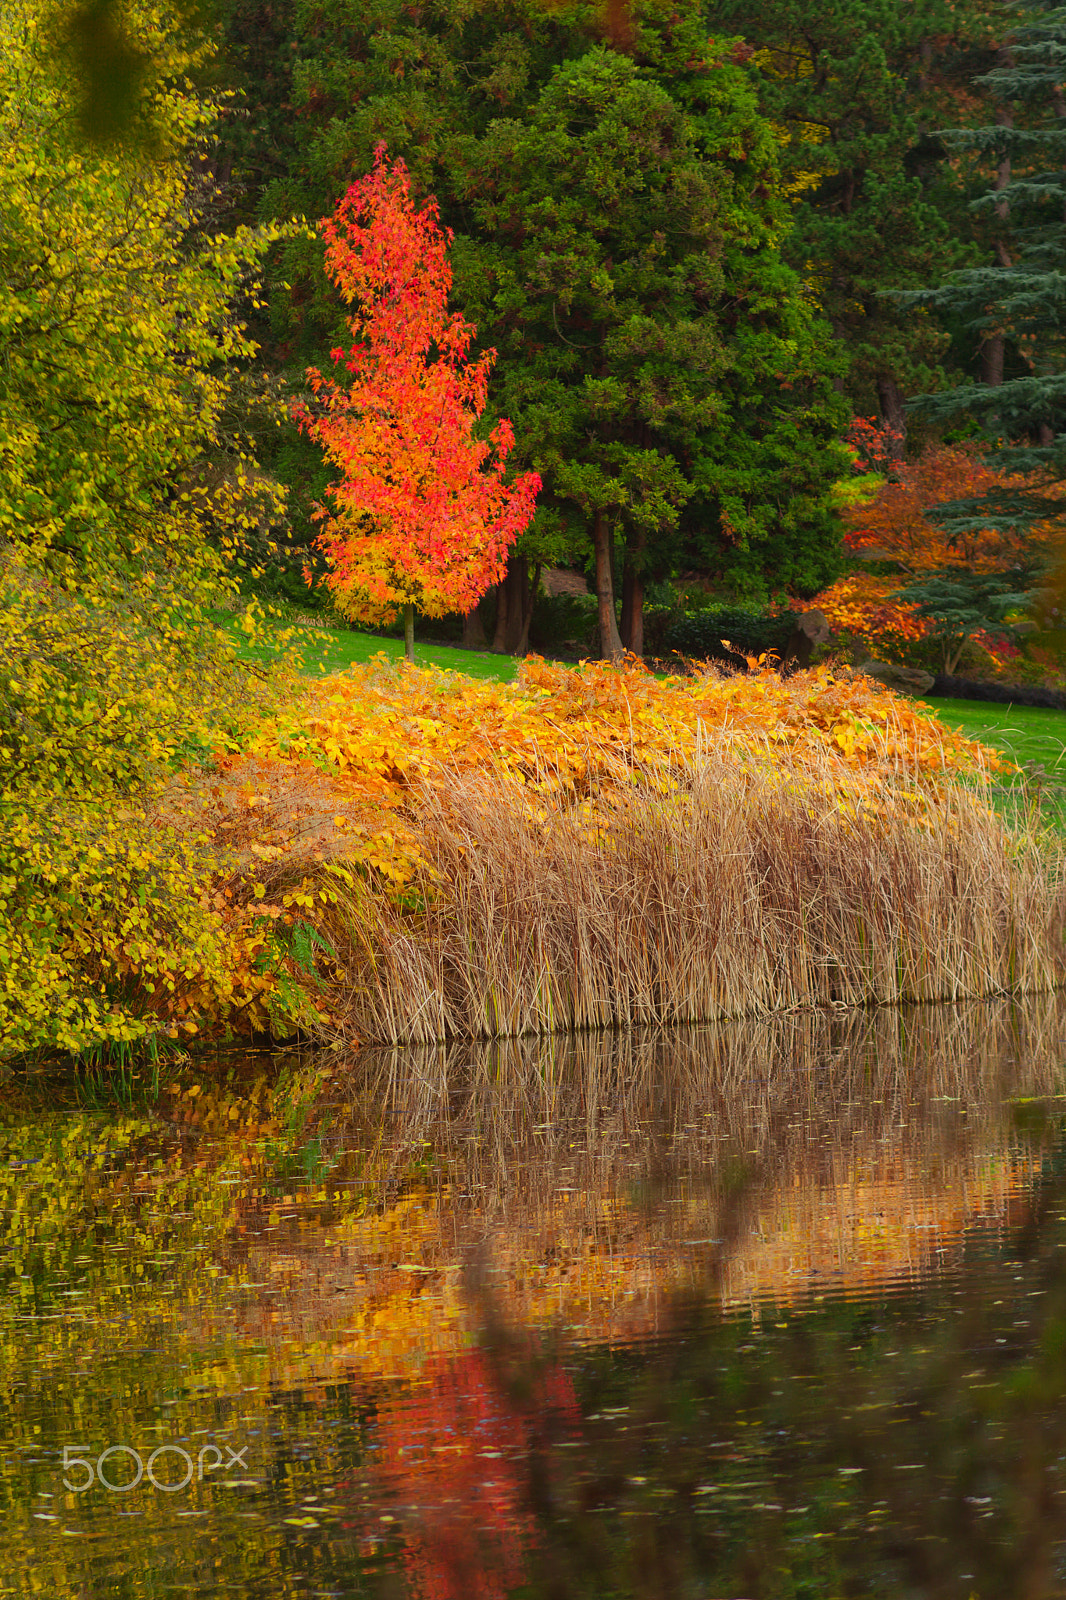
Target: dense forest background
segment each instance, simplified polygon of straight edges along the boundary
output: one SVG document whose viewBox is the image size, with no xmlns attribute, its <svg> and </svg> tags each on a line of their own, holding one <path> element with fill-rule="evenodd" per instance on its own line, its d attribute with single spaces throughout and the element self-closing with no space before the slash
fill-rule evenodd
<svg viewBox="0 0 1066 1600">
<path fill-rule="evenodd" d="M 981 270 L 1009 268 L 1017 248 L 1019 197 L 988 207 L 980 197 L 1017 184 L 1020 157 L 1003 140 L 1025 138 L 1029 172 L 1047 156 L 1033 144 L 1061 114 L 1054 82 L 1019 103 L 1016 85 L 995 80 L 1017 60 L 1018 9 L 984 0 L 811 0 L 617 8 L 527 0 L 408 5 L 392 0 L 226 0 L 212 87 L 230 92 L 206 166 L 217 227 L 325 216 L 384 139 L 455 233 L 456 303 L 498 355 L 489 407 L 515 422 L 518 464 L 536 467 L 546 482 L 535 523 L 517 549 L 496 608 L 498 648 L 517 645 L 538 568 L 564 562 L 592 572 L 596 553 L 610 557 L 623 644 L 640 649 L 642 601 L 666 580 L 697 573 L 719 592 L 756 604 L 785 595 L 810 598 L 841 574 L 843 521 L 839 486 L 853 466 L 843 445 L 854 417 L 870 419 L 900 457 L 977 434 L 974 416 L 908 416 L 909 398 L 1030 377 L 1041 351 L 993 312 Z M 251 325 L 270 381 L 301 394 L 306 366 L 345 338 L 343 308 L 321 270 L 321 244 L 297 233 L 270 256 L 265 303 Z M 288 550 L 274 576 L 295 597 L 326 475 L 315 447 L 288 428 L 264 441 L 264 466 L 289 489 Z M 899 301 L 896 291 L 934 291 L 967 271 L 978 280 L 974 295 Z M 1059 431 L 1053 414 L 1018 430 L 1036 445 Z"/>
</svg>

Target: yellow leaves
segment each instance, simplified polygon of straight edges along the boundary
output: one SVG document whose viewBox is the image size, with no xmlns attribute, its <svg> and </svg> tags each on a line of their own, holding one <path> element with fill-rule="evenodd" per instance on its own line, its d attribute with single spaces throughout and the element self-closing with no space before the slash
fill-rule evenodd
<svg viewBox="0 0 1066 1600">
<path fill-rule="evenodd" d="M 603 841 L 636 783 L 662 796 L 663 805 L 685 804 L 686 773 L 705 756 L 734 762 L 740 775 L 772 773 L 801 790 L 820 785 L 848 817 L 895 811 L 920 823 L 937 785 L 956 772 L 995 762 L 921 709 L 857 674 L 824 667 L 784 680 L 768 671 L 729 681 L 710 674 L 657 680 L 638 666 L 593 663 L 576 670 L 530 658 L 515 684 L 481 683 L 427 670 L 365 666 L 307 688 L 245 738 L 245 750 L 189 766 L 164 792 L 130 794 L 94 779 L 93 806 L 63 810 L 55 798 L 71 768 L 59 762 L 32 804 L 5 813 L 11 843 L 0 848 L 0 1012 L 16 1041 L 48 1030 L 66 1048 L 163 1029 L 184 1036 L 223 1021 L 230 1027 L 264 1027 L 271 1014 L 320 1026 L 316 981 L 342 982 L 339 963 L 310 936 L 327 936 L 335 904 L 360 912 L 377 894 L 415 914 L 437 890 L 424 821 L 442 771 L 479 775 L 491 805 L 494 785 L 507 785 L 538 829 L 563 812 L 586 839 Z M 24 612 L 0 602 L 0 619 L 24 628 Z M 57 898 L 39 894 L 50 872 Z"/>
<path fill-rule="evenodd" d="M 0 798 L 5 822 L 0 834 L 0 1035 L 8 1052 L 42 1044 L 77 1052 L 107 1040 L 131 1042 L 172 1024 L 177 1004 L 232 993 L 241 962 L 225 915 L 232 896 L 206 889 L 220 857 L 187 811 L 191 790 L 176 785 L 172 815 L 159 814 L 157 770 L 172 759 L 180 736 L 198 732 L 193 717 L 218 705 L 210 662 L 201 659 L 195 636 L 187 631 L 175 649 L 164 648 L 131 607 L 123 611 L 105 591 L 83 589 L 74 600 L 25 564 L 0 569 L 0 625 L 10 656 L 28 664 L 15 678 L 19 690 L 0 678 L 0 723 L 20 727 L 18 746 L 0 748 Z M 240 706 L 239 693 L 221 696 L 239 726 Z"/>
<path fill-rule="evenodd" d="M 284 908 L 289 909 L 293 907 L 312 909 L 315 903 L 314 895 L 302 889 L 282 897 L 282 904 Z"/>
<path fill-rule="evenodd" d="M 0 949 L 6 957 L 0 988 L 0 1038 L 6 1051 L 41 1046 L 78 1051 L 111 1039 L 133 1040 L 158 1027 L 157 1003 L 190 968 L 204 984 L 225 987 L 229 933 L 205 888 L 220 858 L 189 826 L 172 835 L 153 809 L 161 777 L 186 753 L 209 749 L 220 726 L 237 738 L 258 695 L 234 670 L 231 643 L 208 618 L 237 593 L 223 558 L 271 492 L 249 462 L 217 491 L 204 489 L 203 455 L 219 447 L 234 361 L 255 351 L 229 305 L 279 229 L 242 229 L 229 239 L 200 230 L 187 179 L 187 152 L 206 137 L 214 115 L 209 99 L 189 89 L 188 70 L 203 54 L 158 6 L 127 6 L 123 21 L 162 77 L 143 86 L 153 121 L 152 153 L 132 142 L 102 154 L 79 138 L 53 52 L 35 47 L 42 10 L 35 0 L 11 0 L 4 6 L 0 55 L 0 211 L 4 215 L 5 292 L 0 298 L 0 552 L 0 628 L 8 673 L 0 682 Z M 252 640 L 260 611 L 248 606 L 237 624 Z M 102 998 L 116 984 L 123 997 L 119 1008 Z M 57 358 L 57 338 L 77 359 Z"/>
<path fill-rule="evenodd" d="M 252 856 L 259 858 L 266 862 L 272 861 L 284 854 L 284 846 L 256 841 L 252 841 L 249 846 L 249 850 Z"/>
<path fill-rule="evenodd" d="M 771 761 L 775 766 L 816 767 L 831 755 L 850 786 L 898 785 L 900 763 L 934 776 L 988 762 L 987 753 L 861 675 L 824 666 L 784 681 L 770 670 L 726 681 L 713 675 L 657 680 L 637 665 L 586 664 L 575 670 L 530 657 L 515 684 L 476 682 L 409 667 L 401 673 L 377 663 L 309 687 L 302 703 L 259 730 L 252 744 L 267 772 L 272 763 L 316 762 L 332 797 L 346 796 L 346 808 L 327 816 L 337 836 L 331 846 L 333 855 L 399 889 L 427 870 L 418 843 L 419 784 L 433 785 L 434 773 L 442 769 L 489 772 L 521 787 L 531 805 L 582 805 L 587 796 L 604 806 L 635 781 L 661 783 L 668 793 L 675 767 L 724 740 L 737 763 Z"/>
</svg>

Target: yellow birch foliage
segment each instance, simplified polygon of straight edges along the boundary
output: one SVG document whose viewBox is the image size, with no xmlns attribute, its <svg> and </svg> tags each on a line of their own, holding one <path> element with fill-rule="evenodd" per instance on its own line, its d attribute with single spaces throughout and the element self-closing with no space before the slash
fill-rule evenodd
<svg viewBox="0 0 1066 1600">
<path fill-rule="evenodd" d="M 86 145 L 77 120 L 79 86 L 68 79 L 56 41 L 70 14 L 58 0 L 9 0 L 0 14 L 0 616 L 0 1056 L 40 1047 L 78 1052 L 175 1025 L 168 997 L 192 986 L 229 994 L 237 971 L 255 964 L 206 891 L 223 864 L 206 833 L 165 825 L 155 805 L 177 763 L 248 728 L 265 697 L 211 617 L 238 604 L 230 557 L 261 511 L 262 483 L 225 417 L 235 362 L 256 352 L 231 307 L 238 290 L 253 293 L 257 261 L 277 230 L 218 237 L 202 231 L 188 160 L 209 135 L 214 112 L 187 79 L 207 47 L 189 42 L 166 8 L 134 0 L 123 6 L 123 23 L 146 61 L 136 141 L 100 149 Z"/>
<path fill-rule="evenodd" d="M 5 292 L 0 301 L 0 538 L 73 562 L 80 576 L 92 556 L 110 568 L 125 560 L 136 573 L 150 550 L 172 565 L 189 559 L 178 510 L 191 504 L 190 474 L 221 438 L 223 413 L 233 386 L 227 363 L 256 353 L 232 307 L 238 290 L 253 291 L 256 262 L 279 231 L 239 229 L 231 236 L 205 232 L 189 158 L 210 141 L 215 112 L 187 79 L 210 51 L 166 8 L 136 1 L 122 6 L 124 25 L 153 68 L 142 89 L 139 119 L 145 143 L 87 147 L 76 118 L 80 87 L 64 71 L 55 40 L 70 20 L 66 0 L 6 0 L 0 11 L 0 210 L 4 219 L 0 249 Z M 231 440 L 236 499 L 250 467 Z"/>
</svg>

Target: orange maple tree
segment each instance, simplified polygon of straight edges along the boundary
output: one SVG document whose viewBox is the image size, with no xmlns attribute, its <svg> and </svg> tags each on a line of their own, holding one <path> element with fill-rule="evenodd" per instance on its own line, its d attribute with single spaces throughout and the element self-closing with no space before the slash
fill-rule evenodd
<svg viewBox="0 0 1066 1600">
<path fill-rule="evenodd" d="M 868 423 L 862 438 L 853 436 L 858 470 L 888 467 L 892 474 L 873 495 L 848 506 L 842 513 L 848 529 L 843 542 L 852 555 L 866 562 L 892 562 L 896 570 L 890 573 L 861 570 L 845 574 L 811 603 L 823 611 L 834 630 L 859 634 L 873 647 L 892 649 L 925 638 L 930 628 L 914 606 L 895 597 L 896 591 L 920 575 L 957 568 L 976 573 L 1004 571 L 1018 561 L 1022 548 L 1018 538 L 995 528 L 976 529 L 951 541 L 928 514 L 936 506 L 952 500 L 977 498 L 992 489 L 1006 487 L 1006 477 L 987 464 L 975 446 L 930 444 L 914 462 L 891 461 L 887 452 L 878 456 L 875 431 Z M 978 640 L 997 663 L 1019 653 L 1005 638 L 981 634 Z"/>
<path fill-rule="evenodd" d="M 417 208 L 403 160 L 391 164 L 381 143 L 371 172 L 352 185 L 320 229 L 326 244 L 326 271 L 353 310 L 349 322 L 353 343 L 330 353 L 342 382 L 307 369 L 315 405 L 296 407 L 297 420 L 342 474 L 327 491 L 335 509 L 321 508 L 322 531 L 317 541 L 330 566 L 328 581 L 340 611 L 358 621 L 387 621 L 403 607 L 408 658 L 412 655 L 414 606 L 430 616 L 469 610 L 505 572 L 508 549 L 532 517 L 541 479 L 533 471 L 505 483 L 505 463 L 515 440 L 510 422 L 502 417 L 484 439 L 475 430 L 485 409 L 494 349 L 469 359 L 476 327 L 446 307 L 453 276 L 447 255 L 453 234 L 441 227 L 434 197 Z"/>
<path fill-rule="evenodd" d="M 933 444 L 927 446 L 913 463 L 896 463 L 892 476 L 871 499 L 848 508 L 844 514 L 848 528 L 844 543 L 854 554 L 870 559 L 891 559 L 909 574 L 961 566 L 976 571 L 994 571 L 1016 560 L 1020 547 L 1018 538 L 993 528 L 981 529 L 948 540 L 943 530 L 927 516 L 932 508 L 951 500 L 974 499 L 1007 485 L 1006 477 L 987 464 L 974 446 Z"/>
</svg>

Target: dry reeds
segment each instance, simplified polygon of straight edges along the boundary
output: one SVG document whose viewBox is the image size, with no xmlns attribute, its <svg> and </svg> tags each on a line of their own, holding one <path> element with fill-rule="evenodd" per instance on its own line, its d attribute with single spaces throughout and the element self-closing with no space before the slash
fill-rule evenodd
<svg viewBox="0 0 1066 1600">
<path fill-rule="evenodd" d="M 364 891 L 334 909 L 331 930 L 348 976 L 330 1006 L 340 1035 L 390 1044 L 498 1037 L 759 1015 L 796 1007 L 882 1005 L 1051 989 L 1064 981 L 1063 912 L 1066 901 L 1062 851 L 1028 832 L 1011 833 L 972 792 L 950 782 L 919 795 L 902 779 L 875 807 L 842 799 L 829 761 L 824 771 L 738 760 L 725 744 L 675 767 L 673 783 L 630 771 L 623 782 L 573 803 L 552 803 L 506 775 L 441 770 L 412 791 L 408 805 L 428 867 L 403 903 Z"/>
</svg>

